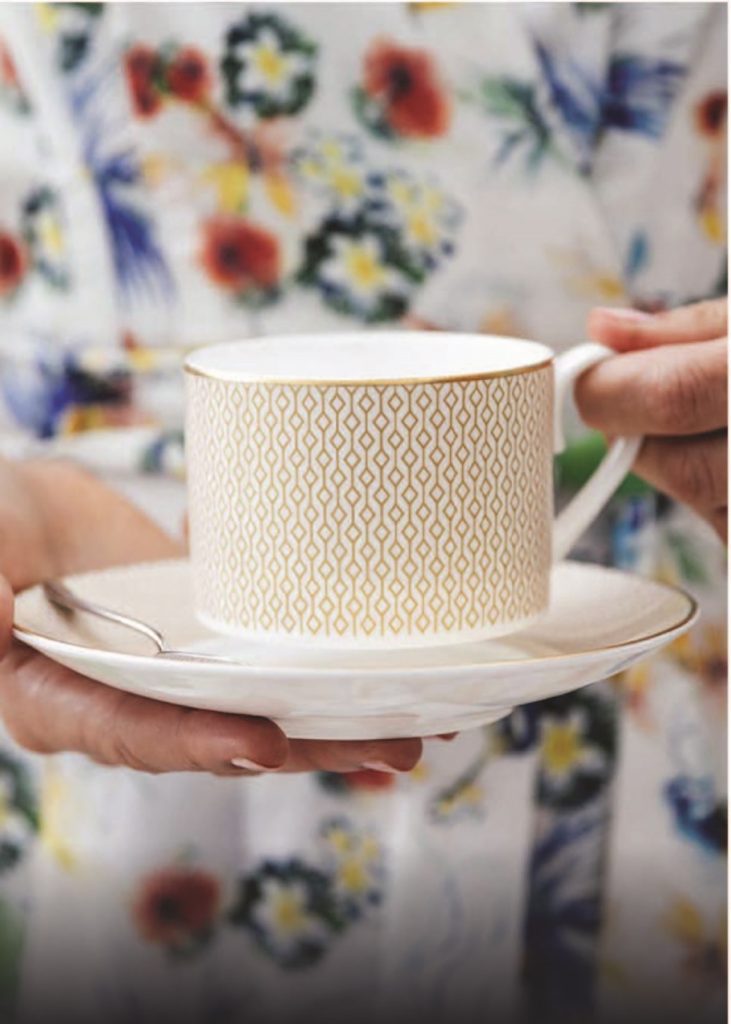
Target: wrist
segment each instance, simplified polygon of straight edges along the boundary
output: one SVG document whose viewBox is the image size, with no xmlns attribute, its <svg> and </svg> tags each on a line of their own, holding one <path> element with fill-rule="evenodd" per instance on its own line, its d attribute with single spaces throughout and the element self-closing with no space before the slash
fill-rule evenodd
<svg viewBox="0 0 731 1024">
<path fill-rule="evenodd" d="M 93 493 L 104 486 L 87 471 L 73 462 L 63 460 L 37 460 L 20 463 L 18 468 L 38 515 L 39 541 L 50 576 L 57 576 L 73 570 L 78 561 L 78 552 L 84 532 L 84 510 L 89 508 L 93 498 Z"/>
</svg>

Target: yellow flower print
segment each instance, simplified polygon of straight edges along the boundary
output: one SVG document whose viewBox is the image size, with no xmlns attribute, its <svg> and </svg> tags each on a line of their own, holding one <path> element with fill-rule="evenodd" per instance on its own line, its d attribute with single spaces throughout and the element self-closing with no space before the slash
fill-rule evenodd
<svg viewBox="0 0 731 1024">
<path fill-rule="evenodd" d="M 579 249 L 554 248 L 548 252 L 550 258 L 562 269 L 565 284 L 574 294 L 603 303 L 625 303 L 629 301 L 624 283 L 619 275 L 605 268 L 597 267 L 586 253 Z"/>
<path fill-rule="evenodd" d="M 61 255 L 64 249 L 64 239 L 59 219 L 51 211 L 47 210 L 40 214 L 36 225 L 39 241 L 44 251 L 55 257 Z"/>
<path fill-rule="evenodd" d="M 211 166 L 201 175 L 204 183 L 212 185 L 216 194 L 218 208 L 220 212 L 232 214 L 243 211 L 248 200 L 250 179 L 250 173 L 246 164 L 240 161 L 228 161 Z"/>
<path fill-rule="evenodd" d="M 725 240 L 726 231 L 724 218 L 718 209 L 708 207 L 699 211 L 699 217 L 701 228 L 706 236 L 712 243 L 721 245 Z"/>
<path fill-rule="evenodd" d="M 424 761 L 420 761 L 409 773 L 409 778 L 416 782 L 422 783 L 428 779 L 430 773 L 428 768 Z"/>
<path fill-rule="evenodd" d="M 341 207 L 350 207 L 356 204 L 366 196 L 367 189 L 361 151 L 354 140 L 333 136 L 326 136 L 308 143 L 307 147 L 296 159 L 297 173 L 310 184 L 318 187 Z"/>
<path fill-rule="evenodd" d="M 297 205 L 294 191 L 287 177 L 283 173 L 271 172 L 265 174 L 264 183 L 267 196 L 276 210 L 285 217 L 291 218 L 296 213 Z"/>
<path fill-rule="evenodd" d="M 337 854 L 345 854 L 351 849 L 352 841 L 352 833 L 347 829 L 341 826 L 335 825 L 328 830 L 325 837 L 326 841 L 333 849 Z"/>
<path fill-rule="evenodd" d="M 696 905 L 686 898 L 682 897 L 674 902 L 664 920 L 665 929 L 685 948 L 684 964 L 686 969 L 697 975 L 705 982 L 725 982 L 725 966 L 727 959 L 727 938 L 725 914 L 718 914 L 716 920 L 709 920 Z"/>
<path fill-rule="evenodd" d="M 540 748 L 543 772 L 547 785 L 557 791 L 563 791 L 569 786 L 577 773 L 601 774 L 606 766 L 605 756 L 597 747 L 585 740 L 587 718 L 583 709 L 575 709 L 567 716 L 557 717 L 546 715 L 541 724 L 541 735 Z"/>
<path fill-rule="evenodd" d="M 616 678 L 627 707 L 633 715 L 637 724 L 646 731 L 650 731 L 653 725 L 649 707 L 649 695 L 653 678 L 651 660 L 645 660 L 622 673 Z"/>
<path fill-rule="evenodd" d="M 449 818 L 461 811 L 472 811 L 477 810 L 481 807 L 484 797 L 484 789 L 476 783 L 469 783 L 451 795 L 443 797 L 438 801 L 435 807 L 435 812 L 439 818 Z"/>
<path fill-rule="evenodd" d="M 299 879 L 291 880 L 268 878 L 263 881 L 261 900 L 252 915 L 257 925 L 266 934 L 269 945 L 282 956 L 287 956 L 302 942 L 322 942 L 326 933 L 325 925 L 309 908 L 310 897 L 306 885 Z"/>
<path fill-rule="evenodd" d="M 171 173 L 175 168 L 175 162 L 166 156 L 161 154 L 151 154 L 142 159 L 141 164 L 141 169 L 142 175 L 146 183 L 152 187 L 159 186 Z"/>
<path fill-rule="evenodd" d="M 727 661 L 727 638 L 723 623 L 702 623 L 683 636 L 679 638 L 670 645 L 668 651 L 681 666 L 698 677 L 701 682 L 708 690 L 725 696 L 728 670 Z"/>
<path fill-rule="evenodd" d="M 356 199 L 363 194 L 364 188 L 362 177 L 353 169 L 346 166 L 338 166 L 331 171 L 329 178 L 327 182 L 338 197 L 345 200 L 349 200 Z"/>
<path fill-rule="evenodd" d="M 344 288 L 353 298 L 356 304 L 367 310 L 377 305 L 382 295 L 393 288 L 396 282 L 395 273 L 382 262 L 382 254 L 378 240 L 372 234 L 359 238 L 340 237 L 335 239 L 333 256 L 322 266 L 321 279 L 326 283 Z"/>
<path fill-rule="evenodd" d="M 522 332 L 512 309 L 505 305 L 499 305 L 488 311 L 483 317 L 479 326 L 479 331 L 483 333 L 508 337 L 521 336 Z"/>
<path fill-rule="evenodd" d="M 284 50 L 277 35 L 271 30 L 264 30 L 255 41 L 241 47 L 241 53 L 247 63 L 241 73 L 242 82 L 238 85 L 244 85 L 247 91 L 252 92 L 259 90 L 269 95 L 280 97 L 289 94 L 295 80 L 307 70 L 309 60 L 299 52 Z"/>
<path fill-rule="evenodd" d="M 383 872 L 383 851 L 376 837 L 367 832 L 356 831 L 346 819 L 334 819 L 326 823 L 321 833 L 327 852 L 327 859 L 334 884 L 334 889 L 338 902 L 348 914 L 358 913 L 364 905 L 377 899 L 380 892 Z"/>
<path fill-rule="evenodd" d="M 43 32 L 50 33 L 54 31 L 58 23 L 59 17 L 59 12 L 57 5 L 49 3 L 37 3 L 35 6 L 36 17 Z"/>
<path fill-rule="evenodd" d="M 372 881 L 367 865 L 362 857 L 350 856 L 342 860 L 338 867 L 336 874 L 336 888 L 349 895 L 357 896 L 365 892 L 370 888 Z"/>
<path fill-rule="evenodd" d="M 43 781 L 41 796 L 41 823 L 39 837 L 42 846 L 62 869 L 72 871 L 77 866 L 77 857 L 70 842 L 70 837 L 78 833 L 79 819 L 79 809 L 67 782 L 53 767 L 47 767 Z"/>
</svg>

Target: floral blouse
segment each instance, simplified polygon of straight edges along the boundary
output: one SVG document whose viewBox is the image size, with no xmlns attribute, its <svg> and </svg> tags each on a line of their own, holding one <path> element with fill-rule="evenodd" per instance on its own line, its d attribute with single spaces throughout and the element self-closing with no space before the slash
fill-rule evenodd
<svg viewBox="0 0 731 1024">
<path fill-rule="evenodd" d="M 7 4 L 0 7 L 0 446 L 13 453 L 60 452 L 85 460 L 124 487 L 131 473 L 180 475 L 182 466 L 180 359 L 192 346 L 262 334 L 413 325 L 537 338 L 559 348 L 581 341 L 588 309 L 601 303 L 653 310 L 725 292 L 726 199 L 725 5 L 708 3 Z M 575 554 L 682 583 L 702 597 L 704 614 L 695 630 L 665 653 L 618 678 L 543 704 L 524 707 L 496 726 L 427 749 L 423 763 L 403 780 L 371 771 L 230 782 L 187 776 L 153 778 L 100 768 L 72 755 L 40 763 L 5 744 L 0 754 L 0 1007 L 33 1021 L 66 1004 L 76 1021 L 159 1019 L 173 1006 L 182 1019 L 235 1021 L 247 1006 L 276 1021 L 294 1002 L 310 1015 L 399 1012 L 404 1019 L 465 1020 L 470 1006 L 499 1021 L 521 1008 L 567 1023 L 600 1012 L 612 1018 L 719 1021 L 723 999 L 726 806 L 721 753 L 726 660 L 720 547 L 692 516 L 632 481 Z M 576 446 L 559 467 L 571 487 L 598 443 L 573 423 Z M 179 515 L 184 497 L 178 484 L 169 511 Z"/>
</svg>

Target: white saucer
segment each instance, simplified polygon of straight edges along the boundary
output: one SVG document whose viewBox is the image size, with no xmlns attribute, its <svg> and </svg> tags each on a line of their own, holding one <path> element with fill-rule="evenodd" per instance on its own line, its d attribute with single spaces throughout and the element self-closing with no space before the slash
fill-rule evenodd
<svg viewBox="0 0 731 1024">
<path fill-rule="evenodd" d="M 697 615 L 696 603 L 682 591 L 614 570 L 578 563 L 562 563 L 553 570 L 551 608 L 539 622 L 503 639 L 397 651 L 323 652 L 262 643 L 254 644 L 215 635 L 199 624 L 193 614 L 189 567 L 187 561 L 169 561 L 117 568 L 69 578 L 74 590 L 93 601 L 137 617 L 161 629 L 170 647 L 234 656 L 241 664 L 188 664 L 154 658 L 145 638 L 85 615 L 65 616 L 48 603 L 40 586 L 24 591 L 16 601 L 15 635 L 54 660 L 108 685 L 155 699 L 189 706 L 270 717 L 292 738 L 349 739 L 425 736 L 484 725 L 506 715 L 513 706 L 557 695 L 614 674 L 688 629 Z"/>
</svg>

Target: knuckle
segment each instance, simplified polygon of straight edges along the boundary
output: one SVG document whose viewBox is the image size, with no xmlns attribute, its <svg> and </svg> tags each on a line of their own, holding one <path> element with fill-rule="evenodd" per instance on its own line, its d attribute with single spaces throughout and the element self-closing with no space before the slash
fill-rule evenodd
<svg viewBox="0 0 731 1024">
<path fill-rule="evenodd" d="M 705 375 L 695 367 L 672 365 L 659 367 L 650 383 L 647 398 L 652 420 L 658 430 L 664 433 L 673 433 L 680 434 L 695 430 L 700 423 L 708 400 L 708 389 Z"/>
<path fill-rule="evenodd" d="M 692 504 L 705 505 L 712 501 L 717 488 L 716 473 L 712 460 L 704 447 L 691 445 L 674 445 L 668 448 L 669 453 L 666 458 L 666 468 L 672 488 L 683 499 Z"/>
<path fill-rule="evenodd" d="M 725 299 L 716 299 L 699 303 L 696 308 L 699 326 L 702 331 L 718 331 L 719 334 L 725 333 L 727 329 L 727 304 Z"/>
</svg>

